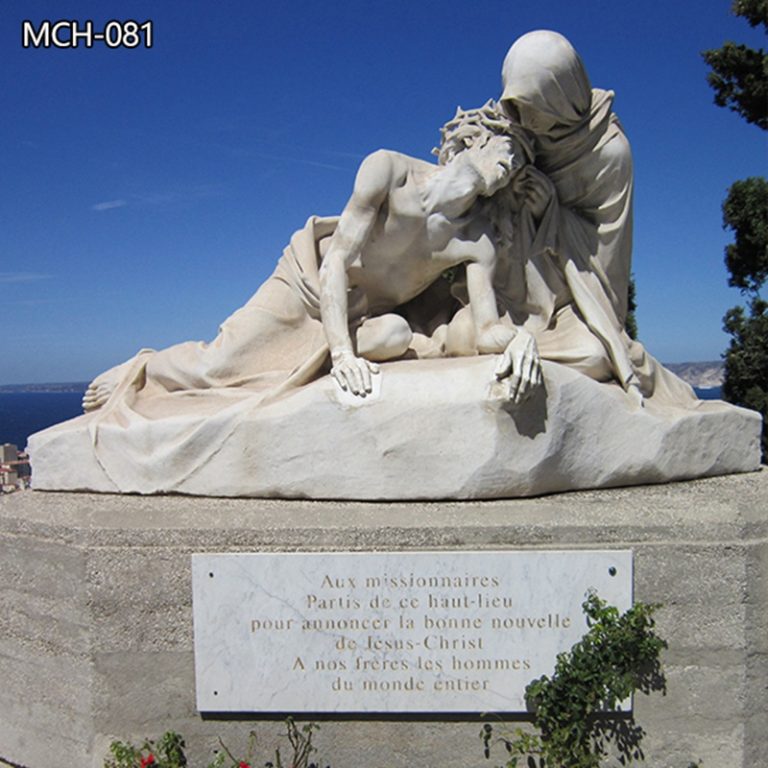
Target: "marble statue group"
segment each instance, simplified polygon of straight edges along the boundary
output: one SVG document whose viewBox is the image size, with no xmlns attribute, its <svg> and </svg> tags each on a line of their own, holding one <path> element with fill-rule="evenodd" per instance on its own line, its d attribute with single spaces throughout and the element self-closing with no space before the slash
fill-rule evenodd
<svg viewBox="0 0 768 768">
<path fill-rule="evenodd" d="M 562 34 L 536 30 L 517 39 L 503 62 L 501 96 L 476 109 L 461 110 L 442 128 L 436 164 L 384 149 L 370 154 L 360 165 L 350 197 L 339 217 L 313 217 L 291 238 L 273 273 L 244 306 L 227 319 L 212 343 L 187 342 L 159 351 L 145 350 L 95 379 L 84 394 L 84 416 L 33 436 L 30 445 L 37 488 L 329 498 L 483 498 L 661 480 L 754 469 L 759 416 L 722 404 L 701 404 L 689 386 L 668 371 L 625 332 L 631 263 L 633 171 L 630 145 L 613 108 L 613 92 L 592 88 L 581 58 Z M 495 448 L 486 461 L 466 461 L 488 441 Z M 326 443 L 331 455 L 316 462 L 318 441 Z M 623 438 L 624 463 L 614 457 Z M 62 463 L 62 452 L 77 459 Z"/>
</svg>

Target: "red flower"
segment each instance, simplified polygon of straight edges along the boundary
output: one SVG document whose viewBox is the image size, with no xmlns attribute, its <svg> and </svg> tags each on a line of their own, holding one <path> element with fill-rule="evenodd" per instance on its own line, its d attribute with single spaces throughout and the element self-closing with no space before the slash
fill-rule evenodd
<svg viewBox="0 0 768 768">
<path fill-rule="evenodd" d="M 244 761 L 241 761 L 239 764 L 238 768 L 251 768 L 250 764 Z"/>
<path fill-rule="evenodd" d="M 150 752 L 146 758 L 141 758 L 140 768 L 147 768 L 148 766 L 155 765 L 156 763 L 154 755 Z"/>
</svg>

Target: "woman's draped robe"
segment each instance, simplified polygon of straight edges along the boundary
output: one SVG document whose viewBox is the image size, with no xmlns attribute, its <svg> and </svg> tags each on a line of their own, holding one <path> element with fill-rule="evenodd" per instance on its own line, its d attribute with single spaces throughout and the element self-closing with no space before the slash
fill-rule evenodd
<svg viewBox="0 0 768 768">
<path fill-rule="evenodd" d="M 630 145 L 612 108 L 614 92 L 591 88 L 583 63 L 568 41 L 557 33 L 541 31 L 522 36 L 511 48 L 504 62 L 502 103 L 543 115 L 550 124 L 534 132 L 535 166 L 549 178 L 557 192 L 538 221 L 525 206 L 516 216 L 514 242 L 506 259 L 497 268 L 496 287 L 500 308 L 535 335 L 543 358 L 565 363 L 599 380 L 615 379 L 625 388 L 632 379 L 638 381 L 644 395 L 666 403 L 684 405 L 696 399 L 690 387 L 665 369 L 624 332 L 631 267 L 633 170 Z"/>
</svg>

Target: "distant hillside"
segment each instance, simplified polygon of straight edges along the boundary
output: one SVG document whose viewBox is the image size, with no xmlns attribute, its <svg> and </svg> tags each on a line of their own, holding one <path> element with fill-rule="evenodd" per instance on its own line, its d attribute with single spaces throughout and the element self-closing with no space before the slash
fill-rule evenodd
<svg viewBox="0 0 768 768">
<path fill-rule="evenodd" d="M 64 383 L 42 383 L 26 384 L 0 385 L 0 392 L 5 393 L 46 392 L 85 392 L 89 382 L 66 382 Z"/>
<path fill-rule="evenodd" d="M 722 386 L 724 374 L 724 365 L 723 361 L 711 361 L 703 362 L 664 363 L 664 366 L 673 372 L 682 379 L 692 386 L 703 389 L 718 387 Z"/>
</svg>

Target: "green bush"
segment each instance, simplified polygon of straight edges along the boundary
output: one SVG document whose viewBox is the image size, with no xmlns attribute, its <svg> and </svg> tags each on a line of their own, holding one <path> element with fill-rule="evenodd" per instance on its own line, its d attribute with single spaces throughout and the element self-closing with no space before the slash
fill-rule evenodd
<svg viewBox="0 0 768 768">
<path fill-rule="evenodd" d="M 551 677 L 543 676 L 526 686 L 526 696 L 538 734 L 517 729 L 511 736 L 502 735 L 494 740 L 502 743 L 508 755 L 507 768 L 517 768 L 522 758 L 527 758 L 527 765 L 535 768 L 537 755 L 540 765 L 561 768 L 596 768 L 608 754 L 607 747 L 613 742 L 624 763 L 643 758 L 640 744 L 644 734 L 631 715 L 617 710 L 621 702 L 636 692 L 665 691 L 665 682 L 660 663 L 660 654 L 668 644 L 656 634 L 653 615 L 658 606 L 639 603 L 623 614 L 590 592 L 582 606 L 587 619 L 589 630 L 571 650 L 558 655 L 554 673 Z M 490 749 L 494 739 L 494 727 L 487 722 L 481 731 L 486 757 L 490 757 Z"/>
</svg>

